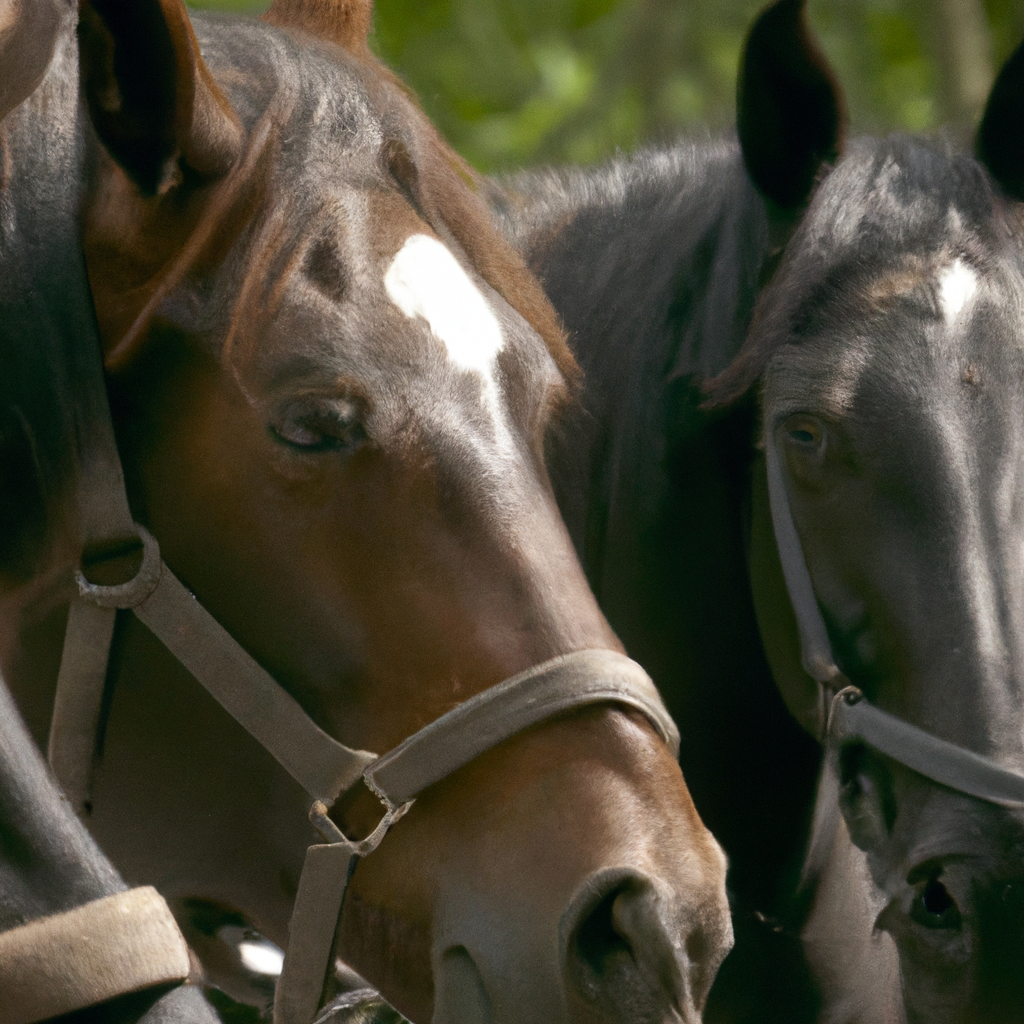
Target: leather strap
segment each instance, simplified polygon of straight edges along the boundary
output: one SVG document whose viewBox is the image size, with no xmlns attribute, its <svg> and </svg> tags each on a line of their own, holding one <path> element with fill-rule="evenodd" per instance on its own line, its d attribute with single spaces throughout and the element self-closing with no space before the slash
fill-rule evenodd
<svg viewBox="0 0 1024 1024">
<path fill-rule="evenodd" d="M 647 717 L 676 758 L 679 752 L 680 736 L 652 681 L 642 667 L 625 656 L 609 650 L 583 650 L 551 659 L 476 695 L 422 729 L 368 767 L 363 775 L 368 785 L 391 808 L 398 807 L 491 748 L 535 724 L 569 710 L 596 703 L 615 703 L 637 709 Z"/>
<path fill-rule="evenodd" d="M 116 621 L 116 608 L 101 607 L 81 598 L 72 602 L 66 627 L 64 648 L 58 678 L 47 752 L 50 767 L 76 812 L 80 814 L 88 806 L 95 749 L 100 726 L 101 710 L 109 653 Z"/>
<path fill-rule="evenodd" d="M 135 578 L 118 586 L 98 586 L 78 572 L 80 599 L 74 603 L 66 635 L 50 742 L 50 761 L 67 794 L 81 804 L 87 793 L 83 766 L 91 762 L 95 731 L 86 739 L 88 717 L 95 723 L 102 694 L 112 627 L 98 613 L 119 608 L 132 610 L 211 694 L 315 798 L 328 805 L 359 781 L 364 768 L 375 760 L 375 754 L 349 749 L 321 730 L 290 695 L 229 635 L 160 559 L 158 543 L 143 527 L 135 526 L 143 544 L 143 563 Z M 69 731 L 65 723 L 76 715 L 82 722 Z"/>
<path fill-rule="evenodd" d="M 646 671 L 622 654 L 605 650 L 583 650 L 551 659 L 476 695 L 416 733 L 366 768 L 362 778 L 389 810 L 373 835 L 359 843 L 349 841 L 315 805 L 310 817 L 322 833 L 337 840 L 333 844 L 309 847 L 291 920 L 285 964 L 275 997 L 274 1024 L 310 1024 L 316 1015 L 331 962 L 330 954 L 348 883 L 359 859 L 376 849 L 393 822 L 403 815 L 418 795 L 485 752 L 535 724 L 572 709 L 599 703 L 615 703 L 641 711 L 677 757 L 680 736 Z"/>
<path fill-rule="evenodd" d="M 886 756 L 939 784 L 976 798 L 1010 809 L 1024 809 L 1024 776 L 1008 770 L 989 759 L 930 734 L 870 704 L 856 687 L 846 687 L 835 695 L 832 701 L 828 733 L 830 742 L 838 749 L 853 741 L 864 742 Z"/>
<path fill-rule="evenodd" d="M 187 946 L 163 898 L 152 887 L 142 887 L 111 895 L 70 910 L 0 933 L 0 1018 L 7 1024 L 31 1024 L 102 1003 L 118 996 L 160 985 L 181 983 L 189 976 L 190 964 Z"/>
<path fill-rule="evenodd" d="M 314 1020 L 321 1002 L 326 981 L 332 966 L 331 960 L 335 934 L 349 880 L 359 856 L 344 843 L 310 846 L 307 851 L 289 926 L 289 941 L 283 968 L 275 989 L 274 1024 L 308 1024 Z"/>
<path fill-rule="evenodd" d="M 801 545 L 791 513 L 777 449 L 772 438 L 768 437 L 765 444 L 766 466 L 769 501 L 774 532 L 787 589 L 797 620 L 803 665 L 806 672 L 821 685 L 827 686 L 839 673 L 832 650 L 826 626 L 821 615 Z"/>
<path fill-rule="evenodd" d="M 886 756 L 934 782 L 986 802 L 1009 808 L 1024 808 L 1024 777 L 974 752 L 934 736 L 870 704 L 858 688 L 850 686 L 837 665 L 790 510 L 776 445 L 770 436 L 765 439 L 768 486 L 773 527 L 789 596 L 798 622 L 804 669 L 818 682 L 822 698 L 821 735 L 834 757 L 842 747 L 856 741 L 866 743 Z"/>
</svg>

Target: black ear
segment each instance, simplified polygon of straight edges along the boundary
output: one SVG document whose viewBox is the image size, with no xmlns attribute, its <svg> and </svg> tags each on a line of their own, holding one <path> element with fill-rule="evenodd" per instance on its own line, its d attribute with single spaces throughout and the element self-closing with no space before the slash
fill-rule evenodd
<svg viewBox="0 0 1024 1024">
<path fill-rule="evenodd" d="M 805 0 L 779 0 L 760 14 L 747 37 L 738 81 L 737 120 L 740 143 L 747 170 L 760 191 L 783 210 L 796 211 L 809 199 L 820 167 L 839 158 L 846 126 L 845 100 L 832 71 L 806 20 Z"/>
<path fill-rule="evenodd" d="M 238 158 L 242 144 L 242 130 L 237 118 L 203 62 L 196 39 L 181 0 L 82 0 L 80 11 L 80 70 L 83 90 L 95 129 L 105 148 L 144 192 L 153 194 L 166 182 L 178 159 L 202 178 L 226 173 Z"/>
<path fill-rule="evenodd" d="M 997 77 L 989 97 L 976 139 L 976 155 L 1008 195 L 1019 200 L 1024 200 L 1024 43 L 1022 43 L 1006 62 Z"/>
</svg>

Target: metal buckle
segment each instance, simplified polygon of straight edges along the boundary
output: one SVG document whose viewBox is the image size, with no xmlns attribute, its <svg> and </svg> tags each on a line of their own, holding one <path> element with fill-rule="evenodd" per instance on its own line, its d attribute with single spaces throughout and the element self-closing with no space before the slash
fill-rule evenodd
<svg viewBox="0 0 1024 1024">
<path fill-rule="evenodd" d="M 823 706 L 824 728 L 821 741 L 827 743 L 831 740 L 835 717 L 835 708 L 840 700 L 848 706 L 852 706 L 864 699 L 864 694 L 859 688 L 851 684 L 842 674 L 838 674 L 836 680 L 845 684 L 839 689 L 834 691 L 823 684 L 819 684 Z"/>
<path fill-rule="evenodd" d="M 102 607 L 125 609 L 138 607 L 152 594 L 159 582 L 163 570 L 158 541 L 144 528 L 135 523 L 143 548 L 142 563 L 136 575 L 125 583 L 109 586 L 91 583 L 80 568 L 76 570 L 75 577 L 80 597 Z"/>
<path fill-rule="evenodd" d="M 385 814 L 370 835 L 360 841 L 354 841 L 348 838 L 330 818 L 326 804 L 319 800 L 314 801 L 309 812 L 309 820 L 321 837 L 330 845 L 343 845 L 353 856 L 364 857 L 376 849 L 394 823 L 401 819 L 415 802 L 414 798 L 397 807 L 386 806 Z"/>
</svg>

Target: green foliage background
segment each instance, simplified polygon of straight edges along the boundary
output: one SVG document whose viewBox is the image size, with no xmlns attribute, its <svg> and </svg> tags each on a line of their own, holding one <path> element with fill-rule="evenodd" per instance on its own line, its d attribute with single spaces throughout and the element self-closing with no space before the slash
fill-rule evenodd
<svg viewBox="0 0 1024 1024">
<path fill-rule="evenodd" d="M 500 171 L 537 163 L 598 161 L 615 151 L 709 129 L 716 132 L 732 125 L 736 68 L 744 35 L 761 4 L 758 0 L 376 0 L 374 49 L 414 87 L 427 111 L 457 149 L 482 171 Z M 968 131 L 979 113 L 995 70 L 1024 36 L 1024 4 L 1006 0 L 810 0 L 810 17 L 847 91 L 853 130 L 876 132 L 894 129 Z M 266 4 L 258 0 L 194 0 L 195 6 L 259 13 Z"/>
</svg>

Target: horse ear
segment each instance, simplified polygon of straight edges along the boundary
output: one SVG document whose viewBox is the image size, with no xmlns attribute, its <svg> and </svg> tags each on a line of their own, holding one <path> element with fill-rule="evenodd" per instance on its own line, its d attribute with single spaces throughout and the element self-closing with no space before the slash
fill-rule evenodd
<svg viewBox="0 0 1024 1024">
<path fill-rule="evenodd" d="M 82 0 L 80 11 L 80 70 L 83 90 L 97 135 L 107 150 L 144 192 L 154 194 L 166 183 L 177 159 L 201 177 L 214 177 L 228 172 L 242 151 L 243 128 L 201 58 L 199 46 L 181 0 Z"/>
<path fill-rule="evenodd" d="M 268 23 L 282 27 L 298 28 L 316 37 L 335 42 L 353 54 L 361 54 L 368 51 L 368 38 L 372 23 L 373 0 L 274 0 L 270 8 L 262 17 Z"/>
<path fill-rule="evenodd" d="M 846 125 L 845 100 L 832 70 L 806 19 L 806 0 L 779 0 L 759 15 L 746 41 L 738 83 L 737 114 L 739 139 L 747 170 L 761 193 L 785 211 L 799 210 L 809 198 L 821 165 L 836 161 L 841 151 Z"/>
<path fill-rule="evenodd" d="M 1019 200 L 1024 200 L 1024 106 L 1024 42 L 1022 42 L 1003 66 L 992 88 L 979 128 L 976 141 L 976 155 L 1008 195 Z"/>
</svg>

